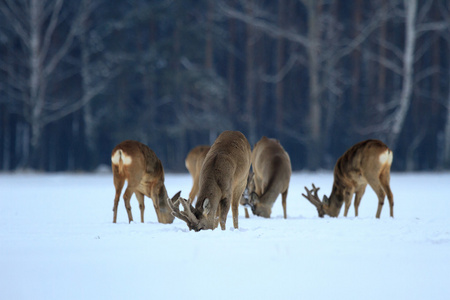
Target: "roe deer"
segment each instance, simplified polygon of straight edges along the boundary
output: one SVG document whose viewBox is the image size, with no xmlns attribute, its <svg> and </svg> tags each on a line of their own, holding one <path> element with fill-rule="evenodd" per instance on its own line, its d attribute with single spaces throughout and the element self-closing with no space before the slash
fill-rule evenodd
<svg viewBox="0 0 450 300">
<path fill-rule="evenodd" d="M 202 164 L 210 148 L 210 145 L 200 145 L 193 148 L 188 154 L 185 160 L 185 165 L 191 175 L 193 179 L 193 185 L 191 190 L 189 194 L 189 198 L 191 202 L 193 202 L 198 193 L 199 187 L 199 176 Z"/>
<path fill-rule="evenodd" d="M 253 214 L 266 218 L 270 218 L 273 205 L 280 193 L 282 196 L 282 203 L 284 218 L 287 219 L 286 204 L 286 200 L 292 171 L 291 166 L 291 162 L 288 154 L 277 139 L 270 139 L 264 136 L 256 144 L 252 152 L 252 161 L 253 175 L 249 174 L 248 194 L 250 198 L 246 203 L 252 210 Z M 248 213 L 246 210 L 246 218 Z"/>
<path fill-rule="evenodd" d="M 114 212 L 113 223 L 116 223 L 117 217 L 117 211 L 119 200 L 125 181 L 129 181 L 123 197 L 128 216 L 129 222 L 133 221 L 130 203 L 131 198 L 134 192 L 138 201 L 141 215 L 141 222 L 144 223 L 144 212 L 145 208 L 144 201 L 144 195 L 152 199 L 159 223 L 172 223 L 174 219 L 167 204 L 167 200 L 171 201 L 168 197 L 164 182 L 164 170 L 161 162 L 153 151 L 145 145 L 139 142 L 130 140 L 126 140 L 117 145 L 113 150 L 111 156 L 113 176 L 114 176 L 115 195 L 113 211 Z M 178 198 L 179 194 L 173 197 Z"/>
<path fill-rule="evenodd" d="M 242 133 L 237 131 L 223 131 L 218 137 L 207 154 L 200 171 L 199 180 L 199 191 L 197 201 L 195 207 L 191 206 L 191 201 L 179 197 L 177 201 L 173 203 L 169 200 L 168 203 L 174 216 L 186 222 L 190 230 L 200 231 L 206 229 L 215 229 L 218 225 L 219 219 L 222 231 L 226 229 L 226 219 L 231 204 L 234 228 L 238 229 L 238 211 L 239 201 L 242 195 L 246 185 L 246 181 L 251 163 L 251 151 L 250 144 Z M 184 208 L 183 212 L 179 210 L 180 201 Z"/>
<path fill-rule="evenodd" d="M 384 203 L 385 196 L 386 194 L 390 205 L 390 216 L 393 217 L 393 208 L 394 204 L 392 192 L 390 188 L 390 169 L 393 158 L 393 153 L 384 143 L 378 140 L 367 140 L 356 144 L 346 151 L 337 161 L 334 170 L 334 181 L 331 194 L 329 198 L 324 196 L 321 202 L 317 193 L 319 189 L 313 183 L 313 189 L 309 190 L 305 187 L 307 195 L 301 194 L 317 208 L 319 217 L 323 217 L 326 214 L 332 217 L 337 217 L 344 202 L 345 206 L 344 216 L 346 217 L 352 200 L 353 194 L 355 194 L 355 216 L 358 216 L 358 208 L 365 191 L 367 184 L 369 184 L 375 192 L 378 198 L 378 208 L 376 214 L 376 218 L 380 218 L 381 211 Z"/>
</svg>

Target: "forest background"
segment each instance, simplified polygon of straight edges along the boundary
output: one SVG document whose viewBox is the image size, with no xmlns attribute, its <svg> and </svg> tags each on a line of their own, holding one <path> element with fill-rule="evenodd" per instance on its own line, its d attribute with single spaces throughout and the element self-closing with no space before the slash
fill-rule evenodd
<svg viewBox="0 0 450 300">
<path fill-rule="evenodd" d="M 278 139 L 290 155 L 294 170 L 332 169 L 337 158 L 354 143 L 369 138 L 381 138 L 394 152 L 394 170 L 450 170 L 450 2 L 446 0 L 280 0 L 276 1 L 234 0 L 118 0 L 113 2 L 106 0 L 0 0 L 0 170 L 89 171 L 110 163 L 110 153 L 115 145 L 125 139 L 136 139 L 150 146 L 162 161 L 167 171 L 185 171 L 184 158 L 190 149 L 199 144 L 211 144 L 222 130 L 241 130 L 252 145 L 264 135 Z"/>
</svg>

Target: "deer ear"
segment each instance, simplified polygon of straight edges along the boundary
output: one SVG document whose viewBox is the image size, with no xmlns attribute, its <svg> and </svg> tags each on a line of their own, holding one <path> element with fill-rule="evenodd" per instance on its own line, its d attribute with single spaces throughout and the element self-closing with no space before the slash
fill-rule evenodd
<svg viewBox="0 0 450 300">
<path fill-rule="evenodd" d="M 329 204 L 329 198 L 325 195 L 324 194 L 322 202 L 327 205 Z"/>
<path fill-rule="evenodd" d="M 174 202 L 180 197 L 181 191 L 180 191 L 172 197 L 171 201 Z"/>
<path fill-rule="evenodd" d="M 206 198 L 203 203 L 203 215 L 207 216 L 209 213 L 211 209 L 211 205 L 209 200 L 210 199 Z"/>
</svg>

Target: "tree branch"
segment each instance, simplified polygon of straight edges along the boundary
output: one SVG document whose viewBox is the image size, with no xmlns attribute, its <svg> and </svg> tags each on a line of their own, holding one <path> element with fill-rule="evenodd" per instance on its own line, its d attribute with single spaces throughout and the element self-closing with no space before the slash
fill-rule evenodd
<svg viewBox="0 0 450 300">
<path fill-rule="evenodd" d="M 245 23 L 250 24 L 255 28 L 261 30 L 274 37 L 282 37 L 297 43 L 306 47 L 309 47 L 311 43 L 310 42 L 307 37 L 304 36 L 291 30 L 282 29 L 277 26 L 275 26 L 268 22 L 253 15 L 248 15 L 232 8 L 226 5 L 221 1 L 217 6 L 219 10 L 227 16 L 241 21 Z"/>
</svg>

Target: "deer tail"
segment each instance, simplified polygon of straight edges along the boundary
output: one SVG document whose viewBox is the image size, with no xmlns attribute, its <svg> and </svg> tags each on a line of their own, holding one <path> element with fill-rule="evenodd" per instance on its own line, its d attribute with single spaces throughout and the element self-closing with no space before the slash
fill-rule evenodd
<svg viewBox="0 0 450 300">
<path fill-rule="evenodd" d="M 123 158 L 122 160 L 123 154 L 123 152 L 120 148 L 119 151 L 119 161 L 118 165 L 119 173 L 122 174 L 123 172 Z"/>
<path fill-rule="evenodd" d="M 123 172 L 123 163 L 124 165 L 123 158 L 123 151 L 122 149 L 118 149 L 113 155 L 111 158 L 111 160 L 114 166 L 116 166 L 119 174 L 122 174 Z"/>
</svg>

